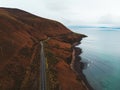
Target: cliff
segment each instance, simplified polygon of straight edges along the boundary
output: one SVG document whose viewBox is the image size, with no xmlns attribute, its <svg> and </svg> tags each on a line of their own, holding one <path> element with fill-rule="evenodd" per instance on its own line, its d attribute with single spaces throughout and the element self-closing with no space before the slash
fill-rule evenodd
<svg viewBox="0 0 120 90">
<path fill-rule="evenodd" d="M 84 84 L 84 79 L 78 80 L 75 71 L 72 70 L 70 66 L 71 61 L 73 56 L 72 54 L 75 42 L 79 43 L 85 35 L 79 34 L 77 34 L 71 31 L 63 25 L 60 23 L 56 21 L 43 18 L 36 16 L 24 11 L 18 9 L 0 8 L 0 90 L 39 90 L 40 80 L 40 47 L 41 49 L 39 42 L 48 38 L 48 37 L 51 39 L 44 43 L 47 62 L 46 63 L 47 69 L 46 74 L 47 72 L 47 86 L 48 90 L 89 90 L 85 82 Z M 80 72 L 83 76 L 82 72 L 82 68 Z"/>
</svg>

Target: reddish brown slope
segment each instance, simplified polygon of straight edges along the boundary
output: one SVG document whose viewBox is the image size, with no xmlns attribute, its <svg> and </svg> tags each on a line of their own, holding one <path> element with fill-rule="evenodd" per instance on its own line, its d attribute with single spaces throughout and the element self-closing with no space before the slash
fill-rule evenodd
<svg viewBox="0 0 120 90">
<path fill-rule="evenodd" d="M 72 56 L 71 55 L 71 50 L 72 46 L 71 46 L 74 42 L 78 42 L 82 39 L 83 35 L 76 34 L 72 32 L 59 22 L 51 20 L 38 17 L 24 11 L 16 9 L 0 8 L 0 90 L 38 90 L 40 84 L 39 83 L 39 68 L 40 64 L 39 59 L 40 59 L 39 52 L 40 48 L 39 41 L 45 39 L 48 37 L 58 36 L 57 37 L 52 39 L 54 40 L 49 42 L 52 43 L 59 43 L 61 47 L 60 49 L 56 49 L 56 46 L 51 46 L 55 49 L 51 50 L 49 47 L 48 50 L 49 50 L 53 53 L 58 53 L 58 57 L 57 58 L 61 61 L 56 63 L 56 66 L 58 74 L 56 74 L 60 83 L 59 84 L 64 90 L 68 90 L 69 85 L 70 85 L 74 84 L 77 89 L 74 90 L 83 90 L 84 86 L 80 85 L 78 81 L 76 80 L 75 79 L 75 75 L 67 63 L 66 63 L 62 61 L 66 61 L 66 57 Z M 70 74 L 70 81 L 71 83 L 65 86 L 64 85 L 64 78 L 62 78 L 61 73 L 62 73 L 64 72 L 65 77 L 68 78 L 67 75 Z M 63 54 L 63 59 L 59 58 L 59 54 L 63 52 L 64 52 Z M 67 49 L 68 48 L 67 52 L 64 49 L 65 45 Z M 64 70 L 68 70 L 65 73 Z M 67 53 L 69 54 L 64 54 L 65 53 Z M 61 36 L 63 37 L 58 37 Z"/>
</svg>

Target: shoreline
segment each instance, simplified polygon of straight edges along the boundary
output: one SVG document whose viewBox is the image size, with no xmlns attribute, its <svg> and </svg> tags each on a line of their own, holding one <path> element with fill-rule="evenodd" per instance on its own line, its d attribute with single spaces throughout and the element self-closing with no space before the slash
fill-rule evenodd
<svg viewBox="0 0 120 90">
<path fill-rule="evenodd" d="M 46 47 L 45 50 L 47 58 L 47 63 L 49 71 L 48 78 L 50 90 L 58 90 L 59 88 L 63 90 L 88 90 L 87 88 L 87 84 L 85 84 L 84 76 L 83 75 L 81 76 L 82 71 L 80 70 L 81 71 L 79 75 L 83 78 L 82 81 L 79 82 L 77 78 L 78 77 L 75 73 L 70 67 L 72 48 L 78 44 L 80 44 L 81 39 L 86 36 L 85 35 L 76 33 L 73 32 L 62 24 L 60 22 L 35 16 L 35 15 L 31 14 L 28 12 L 18 9 L 4 8 L 0 8 L 1 16 L 1 18 L 0 16 L 2 28 L 1 29 L 1 42 L 0 40 L 2 51 L 0 59 L 1 59 L 0 70 L 1 75 L 0 76 L 0 88 L 4 90 L 8 89 L 15 90 L 21 89 L 23 87 L 28 90 L 33 88 L 36 90 L 38 90 L 40 85 L 39 83 L 40 77 L 40 56 L 39 51 L 40 53 L 40 48 L 39 41 L 46 39 L 48 38 L 46 37 L 62 36 L 60 37 L 53 38 L 46 43 Z M 77 56 L 75 52 L 77 49 L 74 50 L 73 56 L 74 62 L 72 62 L 76 65 Z M 33 62 L 30 61 L 32 60 Z"/>
<path fill-rule="evenodd" d="M 94 90 L 92 86 L 91 86 L 87 80 L 85 75 L 83 74 L 84 64 L 85 63 L 81 62 L 81 59 L 80 54 L 82 53 L 82 49 L 77 47 L 76 46 L 82 43 L 80 42 L 75 42 L 72 46 L 72 55 L 71 60 L 70 67 L 74 72 L 75 73 L 78 80 L 82 80 L 83 85 L 89 90 Z M 79 66 L 79 67 L 78 68 L 78 66 Z"/>
</svg>

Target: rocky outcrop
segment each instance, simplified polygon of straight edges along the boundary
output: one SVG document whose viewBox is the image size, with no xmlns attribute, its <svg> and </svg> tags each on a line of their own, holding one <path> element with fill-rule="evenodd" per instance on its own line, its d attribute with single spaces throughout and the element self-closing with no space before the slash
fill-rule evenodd
<svg viewBox="0 0 120 90">
<path fill-rule="evenodd" d="M 71 90 L 69 89 L 78 90 L 88 90 L 87 85 L 84 84 L 77 80 L 75 72 L 70 68 L 70 64 L 72 56 L 72 49 L 74 45 L 74 43 L 79 42 L 86 35 L 77 34 L 73 32 L 70 31 L 70 30 L 60 23 L 56 21 L 43 18 L 36 16 L 24 11 L 18 9 L 0 8 L 0 90 L 37 90 L 39 89 L 40 81 L 39 83 L 40 76 L 39 78 L 40 72 L 40 54 L 39 56 L 40 50 L 40 46 L 39 41 L 44 40 L 50 37 L 50 41 L 49 39 L 45 44 L 45 51 L 47 60 L 48 68 L 48 82 L 51 82 L 49 83 L 48 84 L 49 90 L 58 90 L 58 88 L 61 90 Z"/>
</svg>

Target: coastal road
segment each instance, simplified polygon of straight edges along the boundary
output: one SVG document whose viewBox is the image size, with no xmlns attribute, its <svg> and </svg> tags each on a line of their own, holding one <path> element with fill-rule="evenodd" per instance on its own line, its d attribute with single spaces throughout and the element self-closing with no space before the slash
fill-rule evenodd
<svg viewBox="0 0 120 90">
<path fill-rule="evenodd" d="M 47 89 L 46 84 L 47 86 L 46 81 L 46 60 L 44 52 L 44 44 L 43 43 L 51 39 L 51 38 L 55 38 L 57 36 L 53 37 L 48 37 L 46 40 L 40 41 L 41 48 L 40 51 L 40 90 L 46 90 Z M 60 36 L 61 36 L 61 35 L 60 34 Z"/>
<path fill-rule="evenodd" d="M 46 61 L 44 51 L 44 46 L 43 41 L 40 41 L 41 48 L 40 55 L 41 59 L 40 57 L 40 82 L 41 86 L 40 84 L 40 90 L 46 90 Z"/>
</svg>

